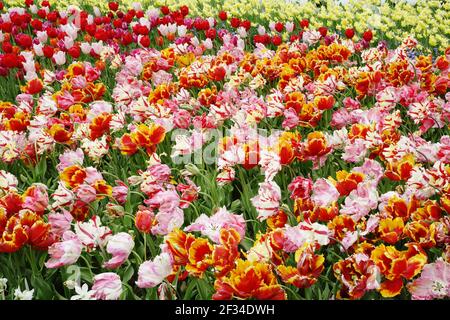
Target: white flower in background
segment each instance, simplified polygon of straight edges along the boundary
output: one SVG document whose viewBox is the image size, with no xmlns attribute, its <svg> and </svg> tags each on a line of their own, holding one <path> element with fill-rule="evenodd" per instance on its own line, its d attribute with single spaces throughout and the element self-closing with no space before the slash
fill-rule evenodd
<svg viewBox="0 0 450 320">
<path fill-rule="evenodd" d="M 162 25 L 158 26 L 158 30 L 161 34 L 162 36 L 166 36 L 169 34 L 175 34 L 176 31 L 177 33 L 177 24 L 164 24 L 166 25 Z"/>
<path fill-rule="evenodd" d="M 42 48 L 43 50 L 43 47 L 41 43 L 37 43 L 39 44 L 33 44 L 33 48 L 36 55 L 42 57 L 44 54 Z M 1 38 L 0 40 L 1 42 Z"/>
<path fill-rule="evenodd" d="M 309 45 L 312 45 L 316 43 L 321 39 L 321 35 L 320 32 L 313 30 L 308 30 L 303 33 L 303 35 L 302 40 Z"/>
<path fill-rule="evenodd" d="M 208 21 L 210 28 L 213 28 L 215 25 L 215 19 L 212 17 L 208 17 L 206 20 Z"/>
<path fill-rule="evenodd" d="M 14 299 L 17 300 L 31 300 L 33 299 L 34 289 L 28 290 L 24 290 L 22 291 L 19 286 L 14 292 Z"/>
<path fill-rule="evenodd" d="M 72 300 L 94 300 L 92 297 L 93 291 L 91 290 L 89 290 L 89 288 L 87 284 L 83 284 L 80 288 L 80 286 L 75 286 L 75 289 L 76 295 L 74 295 L 69 299 Z"/>
<path fill-rule="evenodd" d="M 94 52 L 99 55 L 102 53 L 104 47 L 103 45 L 103 41 L 98 41 L 100 42 L 95 42 L 91 44 L 91 47 Z"/>
<path fill-rule="evenodd" d="M 134 2 L 133 1 L 132 6 L 135 11 L 139 11 L 142 10 L 142 6 L 140 2 Z"/>
<path fill-rule="evenodd" d="M 150 29 L 151 29 L 151 24 L 149 20 L 143 17 L 139 19 L 139 24 L 145 26 Z"/>
<path fill-rule="evenodd" d="M 271 21 L 270 21 L 269 25 L 269 29 L 273 32 L 275 31 L 275 22 Z"/>
<path fill-rule="evenodd" d="M 264 26 L 260 25 L 259 25 L 257 29 L 259 35 L 264 35 L 266 32 L 266 30 Z"/>
<path fill-rule="evenodd" d="M 65 36 L 63 40 L 65 48 L 68 49 L 72 48 L 74 44 L 74 42 L 73 38 L 72 38 L 68 36 Z"/>
<path fill-rule="evenodd" d="M 286 31 L 290 33 L 294 30 L 294 26 L 295 26 L 293 22 L 286 22 L 285 25 Z"/>
<path fill-rule="evenodd" d="M 82 52 L 84 53 L 82 54 L 89 54 L 91 50 L 91 45 L 88 43 L 85 42 L 81 43 L 80 47 Z"/>
<path fill-rule="evenodd" d="M 47 32 L 45 31 L 37 31 L 36 37 L 37 37 L 40 43 L 46 43 L 48 38 Z"/>
<path fill-rule="evenodd" d="M 185 25 L 181 25 L 177 27 L 178 36 L 180 37 L 184 37 L 185 36 L 187 31 L 187 27 Z"/>
<path fill-rule="evenodd" d="M 8 279 L 4 278 L 0 278 L 0 294 L 2 294 L 6 291 L 7 287 L 7 285 Z"/>
<path fill-rule="evenodd" d="M 247 36 L 247 32 L 245 28 L 243 27 L 239 27 L 237 30 L 238 35 L 239 33 L 240 38 L 246 38 Z"/>
<path fill-rule="evenodd" d="M 207 38 L 209 39 L 202 40 L 202 44 L 203 44 L 205 48 L 209 50 L 213 48 L 213 44 L 211 40 L 212 39 Z"/>
<path fill-rule="evenodd" d="M 93 141 L 88 139 L 84 139 L 83 138 L 81 147 L 87 154 L 90 159 L 96 163 L 100 161 L 102 157 L 108 153 L 109 147 L 109 146 L 106 140 L 106 136 L 105 135 L 100 138 Z"/>
<path fill-rule="evenodd" d="M 58 65 L 62 65 L 66 63 L 66 57 L 64 52 L 63 51 L 59 51 L 53 55 L 53 59 L 54 59 L 56 64 Z"/>
<path fill-rule="evenodd" d="M 101 16 L 101 12 L 99 8 L 98 7 L 94 7 L 93 10 L 96 17 Z"/>
<path fill-rule="evenodd" d="M 31 5 L 29 8 L 30 12 L 34 14 L 36 14 L 38 10 L 38 7 L 35 5 Z"/>
</svg>

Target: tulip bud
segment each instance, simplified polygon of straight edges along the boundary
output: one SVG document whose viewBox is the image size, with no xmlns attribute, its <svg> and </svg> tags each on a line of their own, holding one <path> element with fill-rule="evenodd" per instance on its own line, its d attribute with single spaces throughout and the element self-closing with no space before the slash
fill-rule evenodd
<svg viewBox="0 0 450 320">
<path fill-rule="evenodd" d="M 124 216 L 125 212 L 124 208 L 121 206 L 116 204 L 110 203 L 109 202 L 106 206 L 106 208 L 105 212 L 110 216 L 114 218 L 120 217 Z"/>
<path fill-rule="evenodd" d="M 190 173 L 194 175 L 196 175 L 200 174 L 200 172 L 199 168 L 195 165 L 191 163 L 185 165 L 185 169 Z"/>
</svg>

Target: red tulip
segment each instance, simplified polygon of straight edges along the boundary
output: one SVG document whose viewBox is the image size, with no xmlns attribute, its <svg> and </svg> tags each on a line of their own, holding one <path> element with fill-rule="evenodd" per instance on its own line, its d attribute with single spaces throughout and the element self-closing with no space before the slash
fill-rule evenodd
<svg viewBox="0 0 450 320">
<path fill-rule="evenodd" d="M 80 47 L 76 46 L 72 46 L 68 51 L 68 53 L 71 57 L 75 59 L 79 58 L 79 57 L 81 53 L 81 51 Z"/>
<path fill-rule="evenodd" d="M 12 47 L 11 43 L 7 42 L 3 42 L 2 45 L 2 50 L 6 53 L 12 53 L 13 49 L 13 45 Z"/>
<path fill-rule="evenodd" d="M 276 31 L 281 33 L 283 31 L 284 27 L 283 23 L 279 22 L 275 24 L 275 29 Z"/>
<path fill-rule="evenodd" d="M 184 17 L 188 15 L 189 14 L 189 10 L 188 6 L 184 5 L 180 7 L 180 11 L 181 13 Z"/>
<path fill-rule="evenodd" d="M 55 38 L 58 34 L 58 33 L 57 29 L 53 28 L 47 28 L 46 33 L 47 31 L 47 35 L 51 38 Z M 95 26 L 94 27 L 95 29 Z"/>
<path fill-rule="evenodd" d="M 134 16 L 129 13 L 127 13 L 123 18 L 125 22 L 130 23 L 133 19 Z"/>
<path fill-rule="evenodd" d="M 6 53 L 8 54 L 4 54 L 2 58 L 1 57 L 0 65 L 5 67 L 8 68 L 15 68 L 20 66 L 19 58 L 16 54 L 10 53 Z"/>
<path fill-rule="evenodd" d="M 142 36 L 139 42 L 143 47 L 149 47 L 150 45 L 150 40 L 149 36 L 145 35 L 146 36 Z"/>
<path fill-rule="evenodd" d="M 275 46 L 279 46 L 282 42 L 282 40 L 280 36 L 278 35 L 276 35 L 272 37 L 272 42 Z"/>
<path fill-rule="evenodd" d="M 17 34 L 16 40 L 17 44 L 23 48 L 31 48 L 32 46 L 32 39 L 29 35 L 23 34 L 19 34 L 18 36 Z"/>
<path fill-rule="evenodd" d="M 13 26 L 11 22 L 5 22 L 1 24 L 1 29 L 3 32 L 10 33 L 12 32 L 12 28 Z"/>
<path fill-rule="evenodd" d="M 303 28 L 307 28 L 309 25 L 309 21 L 307 19 L 303 19 L 300 23 L 300 26 Z"/>
<path fill-rule="evenodd" d="M 110 10 L 115 12 L 116 11 L 117 11 L 119 6 L 117 2 L 110 2 L 109 1 L 108 6 Z"/>
<path fill-rule="evenodd" d="M 373 36 L 373 34 L 371 30 L 366 30 L 368 31 L 365 31 L 363 35 L 363 39 L 368 42 L 370 42 L 372 40 Z"/>
<path fill-rule="evenodd" d="M 37 12 L 37 14 L 41 19 L 45 19 L 47 14 L 47 12 L 43 9 L 39 9 Z"/>
<path fill-rule="evenodd" d="M 140 11 L 137 11 L 135 15 L 136 15 L 136 18 L 140 19 L 140 18 L 144 17 L 144 13 L 141 9 Z"/>
<path fill-rule="evenodd" d="M 40 93 L 43 88 L 43 84 L 41 80 L 36 78 L 30 81 L 29 82 L 26 87 L 26 93 L 33 95 L 39 93 Z"/>
<path fill-rule="evenodd" d="M 164 15 L 168 15 L 170 13 L 170 9 L 166 6 L 162 6 L 161 9 L 162 14 Z"/>
<path fill-rule="evenodd" d="M 131 34 L 132 33 L 125 33 L 122 37 L 122 45 L 126 46 L 131 44 L 133 42 L 133 38 Z"/>
<path fill-rule="evenodd" d="M 42 48 L 45 57 L 50 59 L 51 58 L 53 57 L 54 52 L 54 48 L 49 46 L 44 46 L 43 49 Z"/>
<path fill-rule="evenodd" d="M 47 14 L 47 20 L 51 21 L 52 22 L 56 22 L 58 18 L 59 14 L 57 12 L 53 11 Z"/>
<path fill-rule="evenodd" d="M 31 26 L 34 30 L 41 31 L 43 26 L 43 25 L 42 21 L 35 19 L 34 18 L 31 22 Z"/>
<path fill-rule="evenodd" d="M 113 25 L 117 30 L 117 28 L 121 28 L 122 24 L 122 20 L 118 18 L 116 19 L 114 19 L 113 24 Z"/>
<path fill-rule="evenodd" d="M 251 26 L 251 22 L 249 20 L 245 20 L 241 22 L 240 25 L 240 26 L 245 28 L 248 31 L 249 30 Z"/>
<path fill-rule="evenodd" d="M 156 39 L 156 44 L 160 47 L 162 47 L 164 43 L 164 40 L 162 36 L 158 36 Z"/>
<path fill-rule="evenodd" d="M 205 34 L 207 38 L 214 39 L 215 39 L 216 35 L 216 30 L 212 28 L 208 30 L 207 30 Z"/>
<path fill-rule="evenodd" d="M 227 19 L 227 13 L 224 11 L 220 11 L 218 17 L 219 15 L 219 17 L 222 21 L 226 21 Z"/>
<path fill-rule="evenodd" d="M 210 68 L 209 76 L 215 81 L 221 81 L 225 78 L 226 74 L 226 70 L 221 66 L 219 66 L 211 69 Z"/>
<path fill-rule="evenodd" d="M 240 24 L 240 19 L 236 17 L 232 17 L 230 22 L 232 27 L 234 28 L 238 28 Z"/>
<path fill-rule="evenodd" d="M 138 230 L 144 233 L 150 233 L 151 229 L 153 225 L 154 216 L 153 212 L 149 209 L 145 209 L 143 208 L 136 213 L 135 218 L 135 225 Z"/>
<path fill-rule="evenodd" d="M 322 36 L 323 37 L 325 37 L 327 35 L 328 29 L 325 27 L 319 27 L 318 30 Z"/>
<path fill-rule="evenodd" d="M 102 24 L 102 17 L 96 17 L 94 18 L 94 22 L 97 26 L 98 25 Z"/>
<path fill-rule="evenodd" d="M 354 37 L 355 33 L 354 29 L 350 28 L 349 28 L 345 30 L 345 34 L 348 39 L 350 39 Z"/>
</svg>

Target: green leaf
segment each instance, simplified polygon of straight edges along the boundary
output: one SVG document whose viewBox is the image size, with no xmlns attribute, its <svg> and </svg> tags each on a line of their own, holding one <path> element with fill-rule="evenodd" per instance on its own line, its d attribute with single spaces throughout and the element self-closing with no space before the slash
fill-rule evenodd
<svg viewBox="0 0 450 320">
<path fill-rule="evenodd" d="M 198 279 L 196 280 L 197 284 L 197 287 L 200 298 L 200 299 L 205 300 L 210 300 L 211 298 L 212 293 L 212 289 L 211 287 L 205 279 Z"/>
<path fill-rule="evenodd" d="M 305 297 L 307 300 L 311 300 L 312 298 L 312 292 L 311 288 L 305 288 Z"/>
<path fill-rule="evenodd" d="M 33 288 L 35 288 L 35 290 L 36 298 L 41 299 L 51 299 L 54 297 L 54 293 L 55 291 L 49 283 L 45 281 L 42 277 L 34 275 L 31 279 L 31 283 Z"/>
<path fill-rule="evenodd" d="M 190 281 L 190 282 L 187 287 L 184 296 L 183 300 L 188 300 L 192 299 L 194 295 L 193 294 L 196 288 L 196 281 L 194 280 L 195 281 Z"/>
<path fill-rule="evenodd" d="M 123 277 L 123 283 L 127 283 L 132 277 L 134 274 L 134 269 L 131 264 L 130 264 L 125 271 Z"/>
<path fill-rule="evenodd" d="M 242 247 L 247 251 L 253 246 L 253 242 L 250 239 L 244 238 L 241 242 Z"/>
</svg>

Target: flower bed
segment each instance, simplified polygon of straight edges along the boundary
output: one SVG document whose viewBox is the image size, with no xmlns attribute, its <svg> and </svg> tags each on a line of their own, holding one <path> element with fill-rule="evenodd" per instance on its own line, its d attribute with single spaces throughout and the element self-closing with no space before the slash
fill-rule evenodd
<svg viewBox="0 0 450 320">
<path fill-rule="evenodd" d="M 131 6 L 110 2 L 103 10 L 28 1 L 16 7 L 1 5 L 0 44 L 0 299 L 431 299 L 448 297 L 450 291 L 450 127 L 450 52 L 447 29 L 433 33 L 436 46 L 428 34 L 395 33 L 388 21 L 397 21 L 396 14 L 429 9 L 436 20 L 449 9 L 438 1 L 408 5 L 379 4 L 376 10 L 386 10 L 388 20 L 369 26 L 358 21 L 339 20 L 352 5 L 343 5 L 325 15 L 315 13 L 335 5 L 258 2 L 267 9 L 260 14 L 240 6 L 213 13 L 207 6 L 170 5 L 153 9 L 136 3 Z"/>
</svg>

